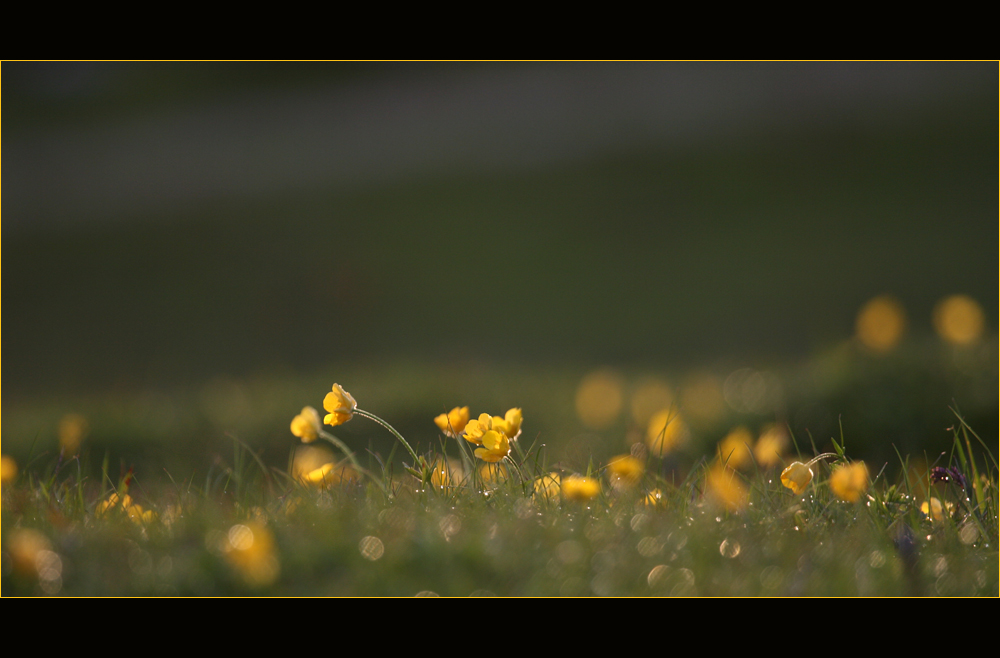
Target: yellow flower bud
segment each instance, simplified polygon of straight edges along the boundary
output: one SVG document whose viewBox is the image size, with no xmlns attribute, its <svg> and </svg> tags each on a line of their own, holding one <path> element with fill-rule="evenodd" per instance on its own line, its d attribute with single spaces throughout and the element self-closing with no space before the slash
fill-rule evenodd
<svg viewBox="0 0 1000 658">
<path fill-rule="evenodd" d="M 319 434 L 320 428 L 320 418 L 318 412 L 310 406 L 303 408 L 301 413 L 293 418 L 291 422 L 291 430 L 292 434 L 302 439 L 303 442 L 308 443 L 316 440 Z"/>
<path fill-rule="evenodd" d="M 324 419 L 324 423 L 333 426 L 340 425 L 347 422 L 353 417 L 353 413 L 357 406 L 355 399 L 345 390 L 340 385 L 335 383 L 332 392 L 326 395 L 323 405 L 328 414 Z"/>
<path fill-rule="evenodd" d="M 811 469 L 806 465 L 800 462 L 794 462 L 783 470 L 780 477 L 782 485 L 792 490 L 795 495 L 802 495 L 811 481 L 814 475 Z"/>
</svg>

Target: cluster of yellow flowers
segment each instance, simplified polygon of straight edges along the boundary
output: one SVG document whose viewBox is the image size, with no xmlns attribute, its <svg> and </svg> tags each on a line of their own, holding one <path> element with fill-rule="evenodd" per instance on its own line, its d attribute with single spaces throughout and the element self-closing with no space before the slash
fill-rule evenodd
<svg viewBox="0 0 1000 658">
<path fill-rule="evenodd" d="M 152 522 L 156 519 L 156 514 L 151 510 L 144 510 L 139 504 L 134 504 L 131 497 L 127 494 L 112 493 L 106 500 L 101 502 L 96 508 L 95 512 L 98 517 L 105 517 L 115 513 L 123 513 L 135 523 L 144 524 L 148 524 Z"/>
<path fill-rule="evenodd" d="M 521 408 L 510 408 L 503 417 L 482 413 L 477 419 L 469 420 L 469 407 L 456 407 L 448 413 L 437 416 L 433 421 L 443 433 L 454 438 L 461 437 L 473 444 L 479 446 L 475 451 L 476 456 L 486 462 L 497 463 L 510 454 L 510 442 L 515 440 L 520 436 L 523 417 Z"/>
</svg>

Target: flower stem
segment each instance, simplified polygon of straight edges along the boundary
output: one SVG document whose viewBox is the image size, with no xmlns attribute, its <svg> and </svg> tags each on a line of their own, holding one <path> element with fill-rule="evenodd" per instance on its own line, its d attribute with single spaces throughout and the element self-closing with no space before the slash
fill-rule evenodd
<svg viewBox="0 0 1000 658">
<path fill-rule="evenodd" d="M 419 457 L 407 441 L 403 438 L 401 434 L 385 421 L 375 415 L 357 408 L 354 408 L 353 413 L 364 417 L 374 421 L 381 425 L 393 434 L 403 445 L 408 451 L 414 460 L 415 465 L 419 461 Z"/>
<path fill-rule="evenodd" d="M 810 467 L 814 464 L 823 459 L 833 457 L 837 457 L 838 455 L 834 453 L 824 453 L 817 456 L 810 461 L 804 466 Z"/>
<path fill-rule="evenodd" d="M 376 483 L 383 492 L 386 492 L 385 486 L 379 481 L 366 469 L 360 466 L 354 454 L 345 443 L 336 437 L 328 433 L 321 428 L 319 432 L 320 437 L 331 443 L 343 452 L 351 463 L 358 473 L 362 473 L 368 475 L 372 481 Z"/>
</svg>

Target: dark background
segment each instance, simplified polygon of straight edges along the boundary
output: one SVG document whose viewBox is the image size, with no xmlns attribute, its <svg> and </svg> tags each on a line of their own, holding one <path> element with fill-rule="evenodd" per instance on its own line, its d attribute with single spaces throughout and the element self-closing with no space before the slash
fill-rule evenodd
<svg viewBox="0 0 1000 658">
<path fill-rule="evenodd" d="M 139 460 L 137 445 L 158 446 L 157 458 L 216 450 L 228 431 L 278 455 L 291 444 L 286 423 L 305 404 L 318 406 L 333 380 L 345 384 L 363 406 L 433 442 L 427 418 L 460 403 L 496 413 L 520 405 L 543 440 L 568 442 L 581 434 L 571 423 L 573 390 L 581 374 L 609 366 L 631 378 L 650 372 L 680 386 L 690 372 L 769 367 L 785 379 L 785 403 L 749 420 L 730 415 L 702 428 L 701 445 L 712 445 L 731 422 L 790 422 L 796 430 L 829 436 L 845 415 L 860 454 L 891 455 L 888 433 L 907 449 L 937 451 L 956 403 L 996 442 L 997 211 L 998 78 L 994 63 L 2 63 L 3 169 L 4 451 L 20 455 L 51 440 L 60 415 L 76 410 L 91 419 L 91 444 Z M 906 343 L 886 358 L 843 349 L 862 303 L 884 292 L 900 298 L 910 319 Z M 971 295 L 986 310 L 987 343 L 955 361 L 933 338 L 929 316 L 936 301 L 953 292 Z M 835 384 L 804 376 L 834 361 Z M 620 452 L 625 422 L 609 440 Z"/>
</svg>

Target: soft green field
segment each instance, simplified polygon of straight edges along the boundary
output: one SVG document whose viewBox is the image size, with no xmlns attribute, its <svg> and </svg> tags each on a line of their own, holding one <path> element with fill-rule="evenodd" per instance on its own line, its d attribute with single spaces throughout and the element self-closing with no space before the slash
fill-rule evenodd
<svg viewBox="0 0 1000 658">
<path fill-rule="evenodd" d="M 108 595 L 565 596 L 998 596 L 997 448 L 945 406 L 937 452 L 907 455 L 893 442 L 865 441 L 877 418 L 852 416 L 832 433 L 818 435 L 787 422 L 776 430 L 761 412 L 735 413 L 731 394 L 717 418 L 699 418 L 680 384 L 675 388 L 684 405 L 682 431 L 676 405 L 659 443 L 645 432 L 633 415 L 650 376 L 601 370 L 580 379 L 569 372 L 500 377 L 468 388 L 443 371 L 414 367 L 358 374 L 350 388 L 359 407 L 399 426 L 413 453 L 385 427 L 356 412 L 346 424 L 325 428 L 333 438 L 304 444 L 289 431 L 289 421 L 305 403 L 318 407 L 330 384 L 278 381 L 247 394 L 253 401 L 273 394 L 278 421 L 254 420 L 244 433 L 232 431 L 204 451 L 204 462 L 159 460 L 169 436 L 143 451 L 110 442 L 97 447 L 91 437 L 111 425 L 94 400 L 90 418 L 68 415 L 56 435 L 35 438 L 16 475 L 3 471 L 3 595 Z M 491 467 L 473 454 L 474 444 L 439 433 L 432 419 L 444 411 L 430 399 L 487 400 L 483 407 L 502 417 L 519 381 L 524 421 L 507 457 Z M 845 345 L 839 354 L 776 373 L 790 391 L 805 372 L 875 373 L 907 359 L 867 354 L 857 346 Z M 852 380 L 840 394 L 832 382 L 783 396 L 786 404 L 817 406 L 844 399 Z M 810 466 L 815 475 L 798 494 L 781 482 L 783 468 L 828 453 Z M 74 435 L 82 438 L 79 457 L 53 446 Z M 134 403 L 119 402 L 119 432 L 143 416 L 128 420 Z M 259 422 L 269 423 L 281 448 L 266 444 Z M 945 358 L 923 376 L 946 378 Z M 236 399 L 217 393 L 217 423 L 226 424 L 221 401 Z M 167 396 L 180 416 L 201 414 Z M 608 403 L 616 389 L 632 412 Z M 748 432 L 726 443 L 729 430 L 742 425 Z M 238 413 L 230 410 L 229 424 L 239 428 Z M 28 426 L 30 413 L 9 419 Z"/>
</svg>

